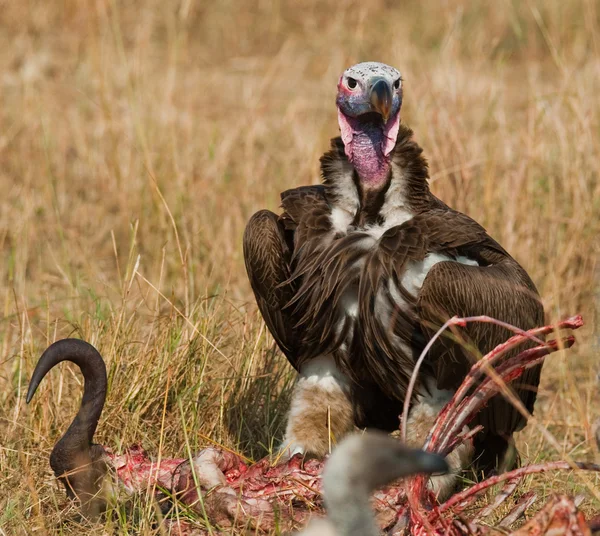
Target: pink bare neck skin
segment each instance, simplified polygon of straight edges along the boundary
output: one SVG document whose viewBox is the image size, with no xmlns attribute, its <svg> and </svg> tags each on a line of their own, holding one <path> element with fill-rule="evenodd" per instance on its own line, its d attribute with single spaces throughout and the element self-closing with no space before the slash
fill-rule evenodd
<svg viewBox="0 0 600 536">
<path fill-rule="evenodd" d="M 346 155 L 356 170 L 365 189 L 380 189 L 386 182 L 390 173 L 391 159 L 390 154 L 394 147 L 399 127 L 399 114 L 389 120 L 387 124 L 383 126 L 369 121 L 364 121 L 344 115 L 338 108 L 338 120 L 344 144 Z"/>
</svg>

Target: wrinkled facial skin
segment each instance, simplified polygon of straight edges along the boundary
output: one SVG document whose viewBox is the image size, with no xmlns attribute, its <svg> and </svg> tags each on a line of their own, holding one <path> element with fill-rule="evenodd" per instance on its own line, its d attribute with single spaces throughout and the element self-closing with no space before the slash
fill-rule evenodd
<svg viewBox="0 0 600 536">
<path fill-rule="evenodd" d="M 344 72 L 338 84 L 337 106 L 338 110 L 338 122 L 346 156 L 353 165 L 361 180 L 363 187 L 371 189 L 381 188 L 389 178 L 391 152 L 395 146 L 400 124 L 400 110 L 402 102 L 402 82 L 400 72 L 394 68 L 378 62 L 368 62 L 355 65 Z"/>
<path fill-rule="evenodd" d="M 387 121 L 396 117 L 400 110 L 402 102 L 402 86 L 401 73 L 396 69 L 383 63 L 367 62 L 355 65 L 344 72 L 339 81 L 336 103 L 340 111 L 349 118 L 356 118 L 370 112 L 374 112 L 384 115 L 377 103 L 382 101 L 385 93 L 391 94 L 391 100 L 389 104 L 388 117 L 383 119 Z"/>
</svg>

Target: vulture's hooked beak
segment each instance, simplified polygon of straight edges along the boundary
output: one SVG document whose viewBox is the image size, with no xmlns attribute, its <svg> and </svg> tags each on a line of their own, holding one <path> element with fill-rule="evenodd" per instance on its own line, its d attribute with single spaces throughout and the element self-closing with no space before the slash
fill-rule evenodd
<svg viewBox="0 0 600 536">
<path fill-rule="evenodd" d="M 408 459 L 414 464 L 414 468 L 418 471 L 434 475 L 441 475 L 446 474 L 449 470 L 448 464 L 444 458 L 436 454 L 427 452 L 425 451 L 418 450 L 412 451 L 411 455 Z"/>
<path fill-rule="evenodd" d="M 389 119 L 392 105 L 393 93 L 390 85 L 384 78 L 377 78 L 372 84 L 369 93 L 370 102 L 373 107 L 374 111 L 378 112 L 382 117 L 385 125 Z"/>
</svg>

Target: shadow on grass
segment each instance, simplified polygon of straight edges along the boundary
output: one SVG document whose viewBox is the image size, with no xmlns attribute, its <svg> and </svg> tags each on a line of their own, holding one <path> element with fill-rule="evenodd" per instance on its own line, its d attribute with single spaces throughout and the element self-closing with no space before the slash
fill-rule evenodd
<svg viewBox="0 0 600 536">
<path fill-rule="evenodd" d="M 242 377 L 235 382 L 232 393 L 225 407 L 225 424 L 230 434 L 236 439 L 239 449 L 244 455 L 257 460 L 274 451 L 283 439 L 286 421 L 295 374 L 284 358 L 276 349 L 272 348 L 267 353 L 263 363 L 252 376 Z"/>
</svg>

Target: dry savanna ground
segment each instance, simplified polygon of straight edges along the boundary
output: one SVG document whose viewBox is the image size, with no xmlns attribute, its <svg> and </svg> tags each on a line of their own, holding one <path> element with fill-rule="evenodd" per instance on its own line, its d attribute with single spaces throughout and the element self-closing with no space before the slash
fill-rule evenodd
<svg viewBox="0 0 600 536">
<path fill-rule="evenodd" d="M 448 203 L 477 219 L 525 266 L 540 289 L 550 321 L 580 312 L 587 320 L 574 351 L 552 355 L 544 369 L 534 422 L 517 439 L 525 462 L 565 458 L 595 460 L 591 424 L 600 414 L 597 379 L 600 176 L 600 4 L 592 0 L 417 1 L 298 0 L 248 1 L 74 0 L 21 2 L 0 0 L 0 532 L 4 534 L 81 534 L 82 528 L 69 521 L 64 494 L 49 470 L 48 454 L 78 408 L 82 380 L 74 367 L 62 365 L 47 378 L 30 406 L 24 404 L 27 382 L 42 350 L 56 339 L 71 336 L 86 339 L 102 352 L 109 370 L 109 395 L 95 440 L 118 449 L 139 441 L 155 456 L 183 456 L 211 443 L 223 444 L 255 460 L 269 452 L 281 437 L 293 373 L 264 328 L 246 278 L 240 242 L 246 220 L 260 207 L 276 209 L 280 190 L 319 181 L 318 158 L 338 131 L 334 101 L 336 79 L 349 64 L 373 58 L 400 67 L 406 80 L 403 120 L 413 128 L 430 161 L 433 191 Z M 149 498 L 141 497 L 134 509 L 117 508 L 93 533 L 155 534 L 157 514 Z M 543 498 L 556 490 L 584 491 L 587 512 L 598 506 L 589 498 L 598 481 L 575 474 L 548 475 L 525 482 Z M 554 444 L 543 435 L 544 428 L 557 440 Z"/>
</svg>

